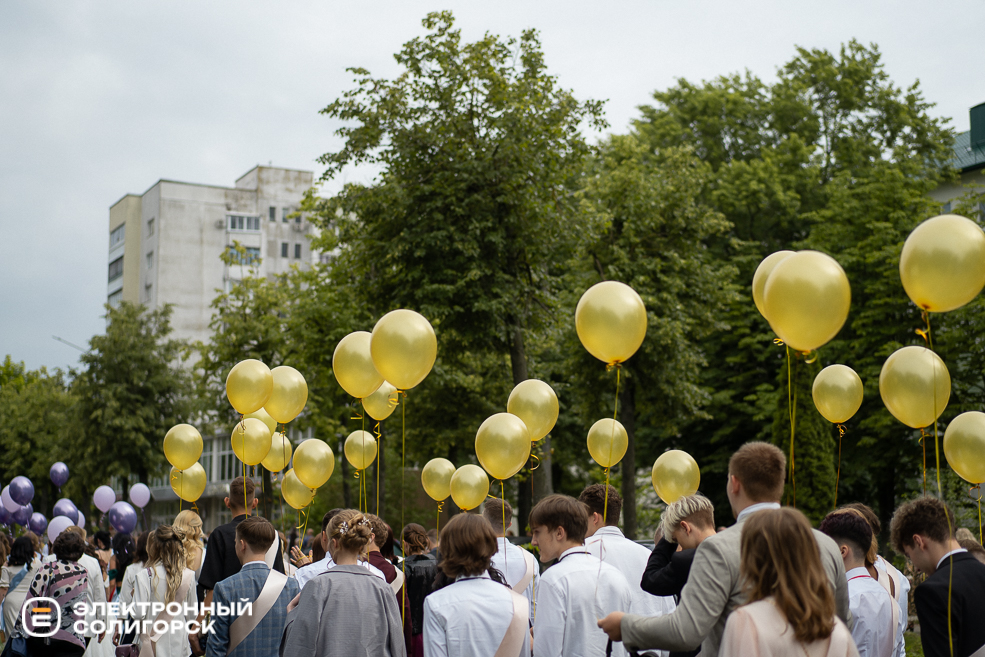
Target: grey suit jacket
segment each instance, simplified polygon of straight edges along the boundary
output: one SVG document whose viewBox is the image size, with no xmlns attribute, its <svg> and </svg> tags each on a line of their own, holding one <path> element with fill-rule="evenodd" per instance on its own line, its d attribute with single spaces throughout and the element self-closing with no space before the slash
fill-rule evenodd
<svg viewBox="0 0 985 657">
<path fill-rule="evenodd" d="M 625 616 L 621 623 L 623 641 L 627 648 L 681 651 L 693 650 L 701 646 L 701 657 L 717 657 L 727 618 L 734 609 L 745 602 L 740 575 L 740 557 L 741 531 L 745 518 L 728 529 L 705 540 L 697 549 L 687 582 L 681 593 L 680 604 L 673 613 L 659 617 Z M 844 566 L 838 547 L 830 537 L 813 530 L 820 551 L 822 563 L 834 591 L 837 615 L 851 628 L 852 624 Z"/>
</svg>

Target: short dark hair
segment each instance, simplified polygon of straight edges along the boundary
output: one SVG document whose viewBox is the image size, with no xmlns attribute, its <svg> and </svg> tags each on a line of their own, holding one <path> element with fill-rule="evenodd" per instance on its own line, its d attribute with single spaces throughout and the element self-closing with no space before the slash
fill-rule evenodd
<svg viewBox="0 0 985 657">
<path fill-rule="evenodd" d="M 728 472 L 737 478 L 745 491 L 746 497 L 755 502 L 775 502 L 780 500 L 783 494 L 786 470 L 786 458 L 782 451 L 774 445 L 763 442 L 748 442 L 741 447 L 730 457 Z"/>
<path fill-rule="evenodd" d="M 229 485 L 229 503 L 236 508 L 246 508 L 254 498 L 255 494 L 255 484 L 251 478 L 241 476 L 233 479 Z"/>
<path fill-rule="evenodd" d="M 831 537 L 837 543 L 847 545 L 852 552 L 855 559 L 864 560 L 872 540 L 873 533 L 870 525 L 862 516 L 842 511 L 836 511 L 827 515 L 820 524 L 819 531 Z"/>
<path fill-rule="evenodd" d="M 859 502 L 853 502 L 841 506 L 839 509 L 852 509 L 862 514 L 862 515 L 871 527 L 874 534 L 877 535 L 881 533 L 881 521 L 871 507 Z"/>
<path fill-rule="evenodd" d="M 263 517 L 257 516 L 250 516 L 238 524 L 235 532 L 237 541 L 242 540 L 247 544 L 254 553 L 266 552 L 273 543 L 276 537 L 276 533 L 271 523 Z"/>
<path fill-rule="evenodd" d="M 623 502 L 615 487 L 610 485 L 597 483 L 587 486 L 581 493 L 578 500 L 586 505 L 592 513 L 597 513 L 606 519 L 606 525 L 614 527 L 618 524 Z M 606 497 L 606 488 L 608 488 L 608 494 Z"/>
<path fill-rule="evenodd" d="M 142 564 L 145 563 L 149 560 L 147 549 L 147 545 L 150 532 L 148 531 L 144 531 L 137 537 L 133 558 L 133 562 Z"/>
<path fill-rule="evenodd" d="M 492 498 L 487 498 L 483 506 L 482 515 L 490 524 L 494 530 L 498 529 L 502 531 L 512 523 L 513 510 L 509 503 L 503 500 Z M 504 513 L 505 515 L 505 526 L 504 523 Z"/>
<path fill-rule="evenodd" d="M 33 545 L 29 537 L 22 536 L 15 539 L 12 545 L 10 553 L 8 557 L 8 564 L 11 566 L 22 566 L 33 561 L 34 555 Z"/>
<path fill-rule="evenodd" d="M 321 525 L 321 531 L 326 533 L 326 529 L 333 518 L 344 510 L 340 508 L 333 508 L 326 513 L 323 517 Z"/>
<path fill-rule="evenodd" d="M 891 523 L 891 542 L 895 550 L 902 553 L 904 547 L 913 547 L 913 535 L 919 534 L 939 543 L 946 543 L 948 539 L 953 537 L 953 530 L 955 523 L 953 512 L 940 500 L 927 495 L 904 503 L 895 511 Z"/>
<path fill-rule="evenodd" d="M 77 561 L 85 552 L 85 542 L 79 534 L 69 531 L 63 531 L 55 540 L 52 547 L 57 559 L 64 561 Z"/>
<path fill-rule="evenodd" d="M 582 503 L 570 496 L 558 494 L 553 494 L 542 499 L 530 512 L 529 523 L 531 529 L 542 526 L 551 531 L 559 527 L 564 529 L 568 539 L 578 543 L 583 543 L 587 532 L 587 524 L 588 508 Z"/>
<path fill-rule="evenodd" d="M 439 533 L 442 549 L 442 558 L 439 566 L 447 577 L 453 578 L 465 575 L 478 575 L 486 572 L 490 566 L 491 558 L 498 550 L 496 535 L 490 523 L 484 517 L 474 514 L 463 513 L 453 516 Z"/>
<path fill-rule="evenodd" d="M 370 524 L 374 537 L 373 542 L 377 547 L 381 547 L 392 533 L 392 531 L 387 523 L 383 519 L 376 515 L 370 514 L 365 514 L 366 521 Z"/>
</svg>

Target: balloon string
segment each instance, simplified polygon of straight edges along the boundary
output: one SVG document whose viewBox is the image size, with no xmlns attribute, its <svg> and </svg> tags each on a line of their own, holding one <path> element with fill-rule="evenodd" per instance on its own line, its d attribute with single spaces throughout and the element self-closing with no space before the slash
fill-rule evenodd
<svg viewBox="0 0 985 657">
<path fill-rule="evenodd" d="M 437 513 L 436 532 L 440 531 L 440 513 L 442 512 L 443 508 L 444 501 L 437 501 Z"/>
<path fill-rule="evenodd" d="M 380 484 L 380 462 L 377 460 L 376 473 L 376 510 L 375 514 L 379 517 L 379 506 Z M 378 453 L 377 458 L 379 459 L 382 453 L 381 434 L 380 425 L 381 427 L 381 422 L 377 420 L 375 431 L 378 447 Z"/>
<path fill-rule="evenodd" d="M 360 475 L 361 470 L 356 470 L 353 475 L 357 482 L 357 507 L 360 512 L 362 512 L 362 489 Z"/>
<path fill-rule="evenodd" d="M 401 505 L 401 527 L 404 527 L 405 499 L 404 489 L 405 485 L 405 453 L 406 421 L 405 412 L 407 401 L 407 395 L 405 391 L 401 390 L 397 390 L 398 396 L 403 394 L 403 403 L 400 404 L 401 408 L 402 429 L 401 434 L 401 489 L 400 493 Z"/>
<path fill-rule="evenodd" d="M 607 366 L 607 370 L 614 367 L 617 373 L 615 399 L 614 407 L 615 406 L 611 433 L 610 434 L 610 448 L 607 461 L 608 467 L 604 468 L 606 479 L 603 514 L 603 524 L 607 524 L 607 514 L 609 483 L 609 470 L 612 464 L 612 458 L 614 447 L 614 438 L 618 412 L 618 408 L 621 368 L 621 363 L 614 363 Z"/>
<path fill-rule="evenodd" d="M 921 317 L 925 323 L 925 328 L 921 329 L 922 328 L 915 329 L 915 333 L 921 336 L 925 341 L 925 343 L 929 349 L 933 350 L 933 346 L 929 312 L 925 309 L 921 311 Z"/>
<path fill-rule="evenodd" d="M 796 509 L 796 491 L 795 468 L 795 424 L 796 420 L 795 415 L 796 394 L 793 389 L 792 380 L 792 371 L 790 350 L 789 346 L 786 346 L 786 355 L 788 379 L 788 411 L 790 423 L 790 467 L 792 490 L 792 506 Z"/>
<path fill-rule="evenodd" d="M 508 564 L 507 560 L 508 550 L 506 550 L 506 540 L 507 532 L 505 516 L 505 508 L 506 504 L 505 499 L 505 492 L 503 479 L 500 480 L 501 490 L 502 512 L 504 546 L 503 550 L 504 564 L 504 572 L 508 572 Z"/>
<path fill-rule="evenodd" d="M 834 500 L 834 505 L 837 509 L 837 504 L 838 490 L 840 479 L 841 451 L 842 453 L 842 439 L 846 432 L 846 430 L 843 424 L 839 423 L 837 426 L 839 432 L 838 455 L 838 460 L 836 476 L 836 482 Z"/>
<path fill-rule="evenodd" d="M 929 435 L 924 428 L 921 428 L 919 442 L 921 443 L 923 450 L 923 495 L 926 495 L 927 484 L 926 465 L 926 439 Z"/>
</svg>

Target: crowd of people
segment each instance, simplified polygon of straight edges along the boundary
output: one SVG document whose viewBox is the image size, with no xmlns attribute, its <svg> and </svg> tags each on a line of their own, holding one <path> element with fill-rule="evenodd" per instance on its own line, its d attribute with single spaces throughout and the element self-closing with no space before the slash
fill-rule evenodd
<svg viewBox="0 0 985 657">
<path fill-rule="evenodd" d="M 0 592 L 5 654 L 24 655 L 242 656 L 579 657 L 614 655 L 759 657 L 797 655 L 808 657 L 904 657 L 911 597 L 926 657 L 981 657 L 985 652 L 985 550 L 970 535 L 957 533 L 953 513 L 933 496 L 909 500 L 895 510 L 889 532 L 891 544 L 926 579 L 917 585 L 878 553 L 881 522 L 869 507 L 855 502 L 831 511 L 815 529 L 800 511 L 780 506 L 787 468 L 783 452 L 767 443 L 748 443 L 731 456 L 726 492 L 736 523 L 716 530 L 713 503 L 698 493 L 666 506 L 652 551 L 625 537 L 618 527 L 622 500 L 613 486 L 591 484 L 577 498 L 551 494 L 530 512 L 531 551 L 505 538 L 514 512 L 507 502 L 489 498 L 480 512 L 455 514 L 436 535 L 411 522 L 397 536 L 383 518 L 351 509 L 331 509 L 300 546 L 288 546 L 285 536 L 257 514 L 253 481 L 242 477 L 232 481 L 226 503 L 234 517 L 203 541 L 202 520 L 194 511 L 182 511 L 173 522 L 135 537 L 68 528 L 47 547 L 32 533 L 10 542 L 0 536 Z M 33 615 L 21 613 L 42 598 L 54 598 L 65 612 L 51 637 L 33 637 Z M 121 601 L 131 617 L 123 620 L 101 617 L 106 601 Z M 165 621 L 166 630 L 120 631 L 130 625 L 111 621 Z M 158 614 L 137 603 L 162 603 Z"/>
</svg>

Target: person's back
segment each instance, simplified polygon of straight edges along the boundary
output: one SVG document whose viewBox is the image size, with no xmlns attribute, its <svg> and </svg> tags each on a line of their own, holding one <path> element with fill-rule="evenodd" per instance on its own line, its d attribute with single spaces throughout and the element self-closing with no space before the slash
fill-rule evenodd
<svg viewBox="0 0 985 657">
<path fill-rule="evenodd" d="M 491 566 L 501 573 L 509 586 L 515 591 L 523 595 L 530 604 L 530 617 L 534 618 L 534 593 L 538 584 L 540 573 L 534 555 L 509 541 L 505 534 L 504 526 L 509 527 L 512 521 L 513 513 L 512 508 L 507 501 L 488 498 L 483 506 L 482 515 L 489 523 L 497 537 L 497 551 L 491 558 Z"/>
<path fill-rule="evenodd" d="M 132 619 L 136 621 L 148 621 L 148 630 L 157 633 L 151 626 L 159 617 L 152 612 L 153 603 L 178 603 L 181 607 L 181 613 L 174 615 L 173 620 L 182 621 L 180 630 L 171 624 L 155 643 L 155 657 L 184 657 L 190 653 L 188 629 L 191 622 L 195 621 L 198 604 L 193 571 L 187 568 L 181 533 L 167 525 L 160 525 L 148 538 L 149 563 L 137 574 L 134 587 Z M 140 641 L 150 640 L 145 635 Z"/>
</svg>

